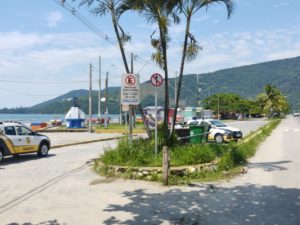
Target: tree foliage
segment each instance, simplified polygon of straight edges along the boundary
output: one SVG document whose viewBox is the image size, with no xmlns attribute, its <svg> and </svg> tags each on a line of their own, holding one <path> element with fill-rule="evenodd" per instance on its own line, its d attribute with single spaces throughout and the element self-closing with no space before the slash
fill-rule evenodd
<svg viewBox="0 0 300 225">
<path fill-rule="evenodd" d="M 290 108 L 287 100 L 285 96 L 282 95 L 280 91 L 276 86 L 271 84 L 267 84 L 264 89 L 264 92 L 257 96 L 257 101 L 263 112 L 270 117 L 274 116 L 278 116 L 283 113 L 284 114 L 288 112 Z"/>
<path fill-rule="evenodd" d="M 199 10 L 205 7 L 206 8 L 214 3 L 223 3 L 227 6 L 228 19 L 232 13 L 233 5 L 233 0 L 179 0 L 178 3 L 179 11 L 184 17 L 186 21 L 185 28 L 184 42 L 183 43 L 181 60 L 178 85 L 178 89 L 177 93 L 174 113 L 172 125 L 172 132 L 174 132 L 174 127 L 176 122 L 177 110 L 179 103 L 181 92 L 184 69 L 185 63 L 187 61 L 195 60 L 199 52 L 202 48 L 198 43 L 196 39 L 190 30 L 191 26 L 192 16 L 196 14 Z"/>
<path fill-rule="evenodd" d="M 254 115 L 263 114 L 270 116 L 270 117 L 275 116 L 279 116 L 285 114 L 289 112 L 289 105 L 287 101 L 285 96 L 283 96 L 278 88 L 273 85 L 267 84 L 264 89 L 264 92 L 258 95 L 255 100 L 251 100 L 243 98 L 237 94 L 230 93 L 220 94 L 215 94 L 203 100 L 205 109 L 212 109 L 215 113 L 219 112 L 222 115 L 234 115 L 238 113 Z"/>
</svg>

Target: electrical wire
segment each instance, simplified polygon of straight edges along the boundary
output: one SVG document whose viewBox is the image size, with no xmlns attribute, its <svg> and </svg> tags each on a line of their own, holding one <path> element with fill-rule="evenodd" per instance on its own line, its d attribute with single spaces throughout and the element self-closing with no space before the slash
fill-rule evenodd
<svg viewBox="0 0 300 225">
<path fill-rule="evenodd" d="M 3 91 L 16 94 L 22 95 L 37 96 L 49 97 L 58 96 L 56 95 L 48 95 L 36 94 L 24 92 L 16 91 L 17 90 L 6 89 L 1 87 L 0 91 Z"/>
<path fill-rule="evenodd" d="M 91 23 L 83 16 L 72 6 L 65 2 L 63 2 L 60 0 L 53 0 L 55 3 L 62 7 L 73 15 L 88 28 L 97 35 L 99 36 L 106 41 L 119 50 L 119 48 L 116 41 L 100 30 Z M 140 74 L 140 72 L 153 60 L 145 60 L 136 54 L 129 52 L 130 53 L 134 54 L 134 60 L 136 61 L 140 60 L 141 64 L 142 63 L 144 64 L 140 67 L 142 68 L 138 70 Z"/>
<path fill-rule="evenodd" d="M 87 83 L 90 81 L 82 81 L 84 80 L 78 81 L 49 81 L 45 80 L 41 81 L 32 81 L 16 80 L 4 80 L 0 79 L 0 82 L 7 83 L 12 83 L 29 84 L 46 84 L 44 85 L 52 84 L 56 84 L 54 85 L 61 84 L 74 84 L 83 83 Z"/>
<path fill-rule="evenodd" d="M 112 38 L 111 38 L 106 34 L 100 30 L 92 24 L 76 10 L 73 6 L 69 5 L 67 2 L 63 2 L 60 0 L 53 0 L 54 2 L 62 7 L 69 12 L 85 25 L 88 28 L 96 34 L 102 38 L 113 46 L 117 48 L 117 44 L 115 40 Z"/>
</svg>

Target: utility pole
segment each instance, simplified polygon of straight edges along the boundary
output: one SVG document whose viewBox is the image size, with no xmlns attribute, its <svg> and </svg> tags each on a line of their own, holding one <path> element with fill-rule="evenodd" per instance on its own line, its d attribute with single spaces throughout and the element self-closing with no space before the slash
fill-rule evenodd
<svg viewBox="0 0 300 225">
<path fill-rule="evenodd" d="M 89 82 L 89 132 L 92 133 L 92 64 L 90 64 Z"/>
<path fill-rule="evenodd" d="M 177 98 L 176 100 L 177 96 L 177 81 L 176 83 L 177 79 L 177 70 L 175 73 L 174 88 L 174 95 L 175 93 L 174 97 L 175 95 L 174 100 L 174 108 L 176 103 Z"/>
<path fill-rule="evenodd" d="M 133 62 L 134 56 L 132 52 L 131 54 L 131 73 L 133 74 L 134 69 L 133 68 Z"/>
<path fill-rule="evenodd" d="M 132 138 L 133 122 L 133 106 L 131 105 L 129 105 L 129 138 L 130 142 L 132 142 Z M 131 74 L 133 74 L 133 53 L 131 53 Z"/>
<path fill-rule="evenodd" d="M 136 106 L 133 106 L 132 109 L 132 116 L 133 116 L 132 121 L 132 125 L 135 129 L 136 127 L 136 112 L 135 114 L 136 110 Z M 133 53 L 131 53 L 131 72 L 133 75 L 134 71 L 134 57 L 135 57 Z"/>
<path fill-rule="evenodd" d="M 219 118 L 220 113 L 220 104 L 219 93 L 218 96 L 218 120 L 220 117 Z"/>
<path fill-rule="evenodd" d="M 199 106 L 199 100 L 200 102 L 199 95 L 199 87 L 200 89 L 199 84 L 199 74 L 197 74 L 197 89 L 198 89 L 196 93 L 198 94 L 196 94 L 197 96 L 197 106 Z"/>
<path fill-rule="evenodd" d="M 108 74 L 110 73 L 106 72 L 105 88 L 105 116 L 104 125 L 106 129 L 108 125 L 108 102 L 107 104 L 108 100 Z"/>
<path fill-rule="evenodd" d="M 100 122 L 101 118 L 101 56 L 99 56 L 99 79 L 98 86 L 99 84 L 98 97 L 98 118 Z"/>
</svg>

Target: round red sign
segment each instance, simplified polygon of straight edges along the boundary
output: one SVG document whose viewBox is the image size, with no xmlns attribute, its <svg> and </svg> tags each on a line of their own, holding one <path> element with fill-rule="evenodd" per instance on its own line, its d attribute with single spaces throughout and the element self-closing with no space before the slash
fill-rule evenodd
<svg viewBox="0 0 300 225">
<path fill-rule="evenodd" d="M 163 82 L 163 77 L 158 73 L 156 73 L 152 75 L 150 80 L 153 86 L 157 86 L 155 87 L 161 86 L 161 85 Z"/>
<path fill-rule="evenodd" d="M 130 86 L 132 86 L 136 84 L 136 80 L 134 76 L 132 75 L 128 75 L 127 77 L 126 75 L 125 82 L 126 84 Z"/>
</svg>

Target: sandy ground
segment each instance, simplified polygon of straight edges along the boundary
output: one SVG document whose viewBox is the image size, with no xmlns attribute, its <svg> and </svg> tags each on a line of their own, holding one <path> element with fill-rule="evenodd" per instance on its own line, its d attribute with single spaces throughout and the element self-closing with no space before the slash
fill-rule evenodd
<svg viewBox="0 0 300 225">
<path fill-rule="evenodd" d="M 55 225 L 64 224 L 76 225 L 119 224 L 133 224 L 137 225 L 150 224 L 239 224 L 285 224 L 294 225 L 299 224 L 300 218 L 300 180 L 297 173 L 300 169 L 299 138 L 300 123 L 299 119 L 289 118 L 282 123 L 272 136 L 267 139 L 249 165 L 249 170 L 247 174 L 237 177 L 230 182 L 209 184 L 195 184 L 191 186 L 171 187 L 164 187 L 158 184 L 141 181 L 102 178 L 93 173 L 87 162 L 101 153 L 105 147 L 115 145 L 115 141 L 102 142 L 61 148 L 53 151 L 48 158 L 38 159 L 33 155 L 23 157 L 16 160 L 8 159 L 0 166 L 0 224 L 20 225 L 47 224 Z"/>
</svg>

